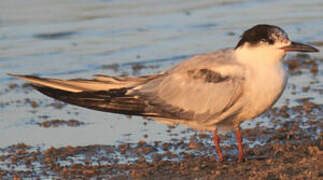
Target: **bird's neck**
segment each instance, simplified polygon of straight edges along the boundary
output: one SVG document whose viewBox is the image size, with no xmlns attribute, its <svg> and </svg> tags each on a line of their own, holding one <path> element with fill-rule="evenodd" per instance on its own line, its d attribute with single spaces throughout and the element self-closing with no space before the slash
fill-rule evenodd
<svg viewBox="0 0 323 180">
<path fill-rule="evenodd" d="M 258 66 L 279 66 L 282 64 L 282 60 L 286 54 L 282 51 L 278 51 L 273 49 L 268 48 L 256 47 L 250 48 L 252 47 L 243 47 L 235 49 L 234 54 L 236 60 L 240 63 L 245 65 Z"/>
</svg>

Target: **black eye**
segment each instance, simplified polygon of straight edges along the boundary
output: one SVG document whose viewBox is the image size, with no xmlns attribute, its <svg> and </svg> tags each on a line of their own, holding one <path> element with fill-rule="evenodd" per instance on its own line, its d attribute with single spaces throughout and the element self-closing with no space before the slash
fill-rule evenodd
<svg viewBox="0 0 323 180">
<path fill-rule="evenodd" d="M 270 39 L 268 41 L 269 44 L 274 44 L 274 40 Z"/>
<path fill-rule="evenodd" d="M 259 41 L 263 42 L 267 42 L 269 44 L 274 44 L 274 40 L 270 39 L 262 39 Z"/>
</svg>

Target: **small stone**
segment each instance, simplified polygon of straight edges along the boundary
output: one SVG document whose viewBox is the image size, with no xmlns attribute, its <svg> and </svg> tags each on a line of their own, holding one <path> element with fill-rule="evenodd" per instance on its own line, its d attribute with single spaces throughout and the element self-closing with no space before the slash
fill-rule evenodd
<svg viewBox="0 0 323 180">
<path fill-rule="evenodd" d="M 95 171 L 90 169 L 86 169 L 88 170 L 83 170 L 82 174 L 83 173 L 85 175 L 89 176 L 93 176 L 95 173 Z"/>
<path fill-rule="evenodd" d="M 216 170 L 215 173 L 215 175 L 219 176 L 220 174 L 221 176 L 221 171 L 220 170 Z"/>
<path fill-rule="evenodd" d="M 188 146 L 190 149 L 196 149 L 200 146 L 198 144 L 194 142 L 190 142 Z"/>
</svg>

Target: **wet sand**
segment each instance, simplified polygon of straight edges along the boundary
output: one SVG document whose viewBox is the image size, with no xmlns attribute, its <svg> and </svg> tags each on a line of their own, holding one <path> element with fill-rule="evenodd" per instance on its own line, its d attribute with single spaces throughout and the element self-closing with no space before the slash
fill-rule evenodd
<svg viewBox="0 0 323 180">
<path fill-rule="evenodd" d="M 245 140 L 254 141 L 259 135 L 265 139 L 265 145 L 258 145 L 250 149 L 245 142 L 246 161 L 242 162 L 236 162 L 237 148 L 235 144 L 223 147 L 225 154 L 225 162 L 219 164 L 216 160 L 216 155 L 213 149 L 212 137 L 208 135 L 193 135 L 188 142 L 177 140 L 173 142 L 156 142 L 152 144 L 141 141 L 136 144 L 121 144 L 117 146 L 101 145 L 79 146 L 75 147 L 69 146 L 58 148 L 52 147 L 44 150 L 40 150 L 22 143 L 14 145 L 1 149 L 0 161 L 5 170 L 1 168 L 0 175 L 3 179 L 16 177 L 25 178 L 39 178 L 84 179 L 92 177 L 99 178 L 120 179 L 232 179 L 323 179 L 322 165 L 323 151 L 323 132 L 316 136 L 318 129 L 323 129 L 322 117 L 316 117 L 314 111 L 322 111 L 323 106 L 316 105 L 309 110 L 304 106 L 294 107 L 298 113 L 314 117 L 310 122 L 292 121 L 281 124 L 280 129 L 260 127 L 241 131 Z M 129 159 L 137 159 L 130 163 L 119 163 L 120 158 Z M 303 130 L 300 125 L 308 127 Z M 279 114 L 284 115 L 283 109 Z"/>
</svg>

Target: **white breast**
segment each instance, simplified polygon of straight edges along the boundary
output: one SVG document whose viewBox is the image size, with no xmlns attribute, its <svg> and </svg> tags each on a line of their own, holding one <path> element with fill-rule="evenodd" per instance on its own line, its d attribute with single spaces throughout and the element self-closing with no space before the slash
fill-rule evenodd
<svg viewBox="0 0 323 180">
<path fill-rule="evenodd" d="M 246 70 L 245 79 L 243 99 L 244 99 L 244 104 L 243 109 L 239 115 L 238 119 L 241 121 L 248 120 L 260 115 L 269 108 L 275 103 L 282 93 L 285 87 L 287 80 L 287 75 L 283 67 L 282 60 L 285 54 L 280 52 L 264 48 L 259 48 L 250 50 L 246 48 L 239 51 L 237 51 L 237 61 L 244 65 Z"/>
<path fill-rule="evenodd" d="M 243 109 L 243 113 L 241 116 L 243 120 L 251 119 L 261 114 L 273 105 L 278 99 L 282 93 L 285 87 L 287 81 L 287 77 L 285 72 L 282 66 L 275 66 L 277 67 L 266 68 L 258 67 L 258 69 L 249 69 L 249 72 L 247 72 L 245 88 L 244 88 L 246 104 Z"/>
</svg>

